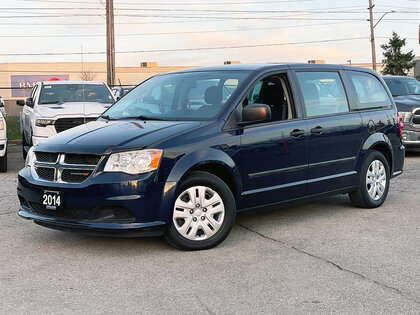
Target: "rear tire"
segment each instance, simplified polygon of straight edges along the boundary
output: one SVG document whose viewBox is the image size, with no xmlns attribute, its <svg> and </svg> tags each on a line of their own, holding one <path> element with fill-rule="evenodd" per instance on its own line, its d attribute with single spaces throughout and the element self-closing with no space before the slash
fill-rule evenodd
<svg viewBox="0 0 420 315">
<path fill-rule="evenodd" d="M 7 172 L 7 149 L 6 147 L 6 151 L 4 156 L 2 157 L 0 157 L 0 172 Z"/>
<path fill-rule="evenodd" d="M 236 215 L 236 203 L 230 188 L 218 177 L 212 174 L 205 172 L 193 172 L 184 180 L 180 184 L 177 190 L 173 204 L 172 224 L 169 230 L 166 231 L 165 238 L 171 245 L 179 249 L 186 250 L 201 250 L 213 248 L 219 244 L 227 237 L 231 230 L 235 221 Z"/>
<path fill-rule="evenodd" d="M 362 208 L 375 208 L 381 206 L 384 202 L 388 194 L 390 181 L 390 168 L 387 160 L 381 152 L 375 151 L 371 151 L 367 156 L 361 170 L 358 189 L 349 193 L 350 199 L 354 206 Z"/>
</svg>

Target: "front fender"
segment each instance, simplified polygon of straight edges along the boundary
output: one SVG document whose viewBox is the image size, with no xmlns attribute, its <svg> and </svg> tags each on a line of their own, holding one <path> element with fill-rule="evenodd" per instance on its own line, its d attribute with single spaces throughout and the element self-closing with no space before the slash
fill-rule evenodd
<svg viewBox="0 0 420 315">
<path fill-rule="evenodd" d="M 212 148 L 208 148 L 195 151 L 187 154 L 177 161 L 170 173 L 165 184 L 160 209 L 160 217 L 166 218 L 166 222 L 170 222 L 172 214 L 172 205 L 176 191 L 183 176 L 195 168 L 205 164 L 217 164 L 224 167 L 231 175 L 234 181 L 236 189 L 236 194 L 235 199 L 239 201 L 238 196 L 242 190 L 242 179 L 235 163 L 229 155 L 222 151 Z"/>
</svg>

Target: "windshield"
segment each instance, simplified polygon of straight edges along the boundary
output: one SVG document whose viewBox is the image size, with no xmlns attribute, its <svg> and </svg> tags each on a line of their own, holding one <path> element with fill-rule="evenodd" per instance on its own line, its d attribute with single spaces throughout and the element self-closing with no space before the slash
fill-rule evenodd
<svg viewBox="0 0 420 315">
<path fill-rule="evenodd" d="M 39 100 L 39 104 L 58 104 L 72 102 L 87 102 L 110 103 L 114 103 L 114 100 L 110 92 L 106 86 L 102 84 L 46 84 L 42 86 Z"/>
<path fill-rule="evenodd" d="M 389 88 L 393 96 L 410 95 L 420 95 L 420 82 L 413 78 L 394 78 L 392 79 L 386 78 L 385 81 Z"/>
<path fill-rule="evenodd" d="M 156 76 L 146 81 L 135 88 L 104 113 L 103 116 L 109 119 L 123 119 L 132 118 L 166 120 L 199 120 L 208 119 L 214 117 L 218 114 L 242 81 L 251 73 L 247 71 L 204 71 L 202 72 L 177 73 Z"/>
</svg>

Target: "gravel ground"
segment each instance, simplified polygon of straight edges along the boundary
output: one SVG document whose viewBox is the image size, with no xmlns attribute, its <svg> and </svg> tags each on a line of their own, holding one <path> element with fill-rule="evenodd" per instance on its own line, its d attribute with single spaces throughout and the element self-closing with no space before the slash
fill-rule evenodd
<svg viewBox="0 0 420 315">
<path fill-rule="evenodd" d="M 127 239 L 83 236 L 50 230 L 17 217 L 18 201 L 16 194 L 17 171 L 24 165 L 19 150 L 15 147 L 9 155 L 10 171 L 0 175 L 0 314 L 7 314 L 62 314 L 141 313 L 150 314 L 183 313 L 212 314 L 273 313 L 356 314 L 382 313 L 393 314 L 420 314 L 420 193 L 420 154 L 407 155 L 404 174 L 393 180 L 387 202 L 379 209 L 368 210 L 353 208 L 347 196 L 338 196 L 262 214 L 239 217 L 229 238 L 216 249 L 199 252 L 182 252 L 171 248 L 160 238 L 137 238 Z"/>
</svg>

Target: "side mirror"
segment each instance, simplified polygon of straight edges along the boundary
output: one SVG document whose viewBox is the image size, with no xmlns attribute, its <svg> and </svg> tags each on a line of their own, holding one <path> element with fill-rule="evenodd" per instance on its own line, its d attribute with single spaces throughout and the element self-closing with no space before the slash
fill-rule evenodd
<svg viewBox="0 0 420 315">
<path fill-rule="evenodd" d="M 271 119 L 271 110 L 269 106 L 268 105 L 255 103 L 256 104 L 251 104 L 244 107 L 242 111 L 242 121 L 238 122 L 239 125 L 244 125 L 254 123 L 267 121 Z"/>
<path fill-rule="evenodd" d="M 121 98 L 121 96 L 118 96 L 116 99 L 118 102 Z"/>
<path fill-rule="evenodd" d="M 30 107 L 33 107 L 34 105 L 34 103 L 33 98 L 30 97 L 26 99 L 25 104 L 26 105 Z"/>
<path fill-rule="evenodd" d="M 24 106 L 25 104 L 25 100 L 21 99 L 20 99 L 16 101 L 17 106 Z"/>
</svg>

